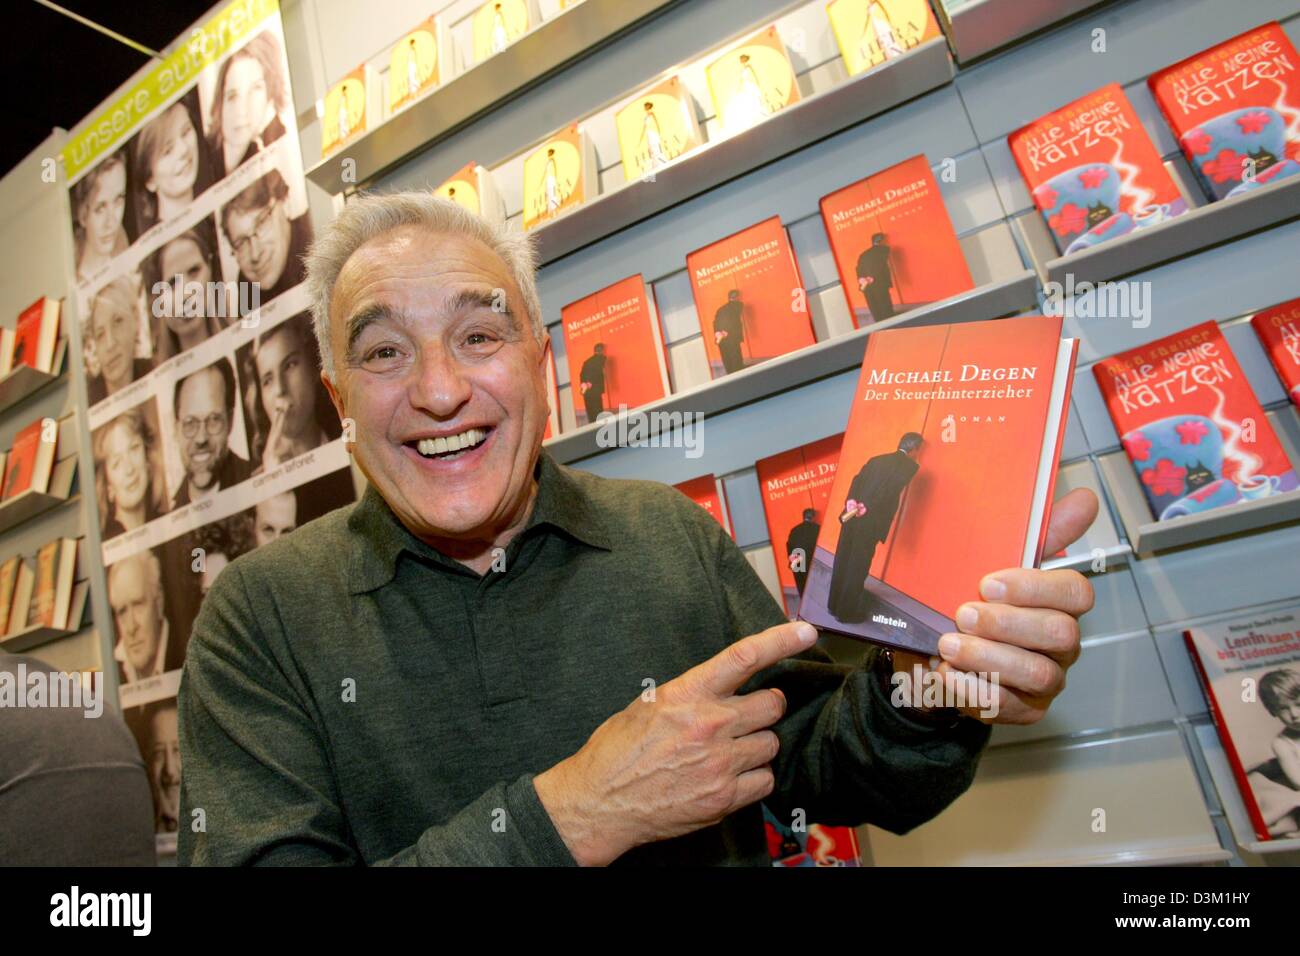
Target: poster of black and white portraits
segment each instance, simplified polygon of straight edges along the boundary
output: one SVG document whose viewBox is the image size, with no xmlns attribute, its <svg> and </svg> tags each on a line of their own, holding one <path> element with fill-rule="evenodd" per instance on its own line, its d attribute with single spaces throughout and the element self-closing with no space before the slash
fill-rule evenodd
<svg viewBox="0 0 1300 956">
<path fill-rule="evenodd" d="M 202 23 L 159 65 L 141 73 L 128 96 L 149 105 L 122 118 L 121 102 L 106 102 L 85 127 L 74 131 L 64 158 L 68 171 L 73 284 L 80 336 L 79 363 L 85 377 L 98 521 L 114 632 L 113 657 L 124 711 L 138 739 L 154 790 L 160 847 L 174 841 L 180 772 L 175 699 L 192 626 L 204 597 L 221 570 L 238 557 L 355 498 L 355 488 L 338 418 L 319 379 L 319 358 L 303 283 L 303 261 L 312 233 L 280 14 L 274 0 L 236 0 Z"/>
</svg>

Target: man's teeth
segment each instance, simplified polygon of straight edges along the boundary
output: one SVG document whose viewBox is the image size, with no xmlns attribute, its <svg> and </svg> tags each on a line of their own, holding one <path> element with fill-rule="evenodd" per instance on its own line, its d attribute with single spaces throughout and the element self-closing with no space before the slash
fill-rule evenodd
<svg viewBox="0 0 1300 956">
<path fill-rule="evenodd" d="M 417 444 L 417 449 L 422 456 L 446 455 L 460 452 L 477 445 L 486 438 L 486 430 L 474 428 L 456 435 L 420 440 Z"/>
</svg>

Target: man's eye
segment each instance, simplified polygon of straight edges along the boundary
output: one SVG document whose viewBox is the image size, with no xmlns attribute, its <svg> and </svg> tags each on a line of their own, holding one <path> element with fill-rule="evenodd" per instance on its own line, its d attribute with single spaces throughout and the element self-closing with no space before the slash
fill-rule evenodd
<svg viewBox="0 0 1300 956">
<path fill-rule="evenodd" d="M 473 332 L 468 335 L 466 339 L 466 343 L 472 346 L 476 346 L 488 344 L 493 341 L 492 337 L 487 333 L 481 332 Z"/>
</svg>

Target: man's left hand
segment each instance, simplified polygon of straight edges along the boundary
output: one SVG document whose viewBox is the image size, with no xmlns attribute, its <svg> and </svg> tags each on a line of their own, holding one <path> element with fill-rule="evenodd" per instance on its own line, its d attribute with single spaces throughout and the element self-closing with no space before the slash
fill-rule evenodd
<svg viewBox="0 0 1300 956">
<path fill-rule="evenodd" d="M 996 716 L 982 713 L 979 705 L 963 707 L 962 712 L 988 723 L 1033 724 L 1043 717 L 1054 698 L 1065 688 L 1066 672 L 1080 654 L 1080 629 L 1077 619 L 1093 607 L 1094 595 L 1090 581 L 1077 571 L 1012 568 L 994 572 L 981 579 L 981 600 L 960 605 L 955 618 L 959 632 L 941 636 L 939 673 L 956 676 L 964 672 L 998 676 L 993 698 Z M 1077 539 L 1091 526 L 1099 507 L 1095 493 L 1078 488 L 1054 503 L 1043 553 L 1051 556 Z M 894 671 L 912 674 L 914 665 L 927 666 L 924 657 L 895 651 Z"/>
</svg>

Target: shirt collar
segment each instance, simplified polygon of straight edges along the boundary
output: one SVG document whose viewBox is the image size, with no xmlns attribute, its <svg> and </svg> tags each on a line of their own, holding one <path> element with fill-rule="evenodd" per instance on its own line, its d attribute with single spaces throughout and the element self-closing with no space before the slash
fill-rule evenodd
<svg viewBox="0 0 1300 956">
<path fill-rule="evenodd" d="M 409 532 L 371 483 L 347 519 L 353 538 L 350 566 L 351 593 L 358 594 L 384 586 L 393 579 L 399 555 L 405 551 L 472 574 L 470 570 L 441 554 Z M 534 470 L 538 488 L 532 511 L 520 538 L 540 527 L 553 528 L 589 546 L 606 550 L 612 549 L 612 539 L 596 507 L 571 470 L 557 463 L 546 449 L 541 448 Z"/>
</svg>

